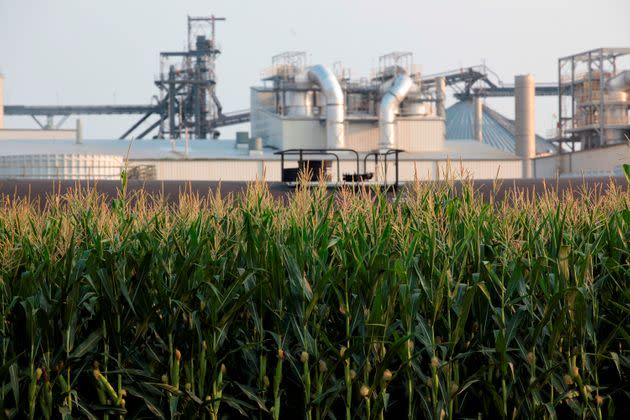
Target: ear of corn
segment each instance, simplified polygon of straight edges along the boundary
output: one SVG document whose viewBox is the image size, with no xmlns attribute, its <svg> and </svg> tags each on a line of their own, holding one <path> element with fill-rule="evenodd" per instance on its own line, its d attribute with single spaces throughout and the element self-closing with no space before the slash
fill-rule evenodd
<svg viewBox="0 0 630 420">
<path fill-rule="evenodd" d="M 563 197 L 548 191 L 533 199 L 515 191 L 501 202 L 484 200 L 468 183 L 457 188 L 448 183 L 430 185 L 416 183 L 395 198 L 367 189 L 357 192 L 299 188 L 286 202 L 275 202 L 263 184 L 253 184 L 241 196 L 203 198 L 183 193 L 177 205 L 125 190 L 112 204 L 92 190 L 53 196 L 44 204 L 3 196 L 0 206 L 0 405 L 3 418 L 87 417 L 262 418 L 409 418 L 515 417 L 523 418 L 562 417 L 602 418 L 626 413 L 630 400 L 630 193 L 616 186 L 597 191 L 577 191 Z"/>
</svg>

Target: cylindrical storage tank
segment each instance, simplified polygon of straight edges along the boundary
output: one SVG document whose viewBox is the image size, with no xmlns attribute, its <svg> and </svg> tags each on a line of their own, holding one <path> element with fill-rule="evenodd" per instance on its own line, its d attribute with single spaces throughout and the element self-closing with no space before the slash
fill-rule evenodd
<svg viewBox="0 0 630 420">
<path fill-rule="evenodd" d="M 249 140 L 249 155 L 252 156 L 261 156 L 263 153 L 263 142 L 261 137 L 256 137 Z"/>
<path fill-rule="evenodd" d="M 287 110 L 286 115 L 295 117 L 310 116 L 312 115 L 313 99 L 313 92 L 309 91 L 286 91 L 286 102 Z"/>
<path fill-rule="evenodd" d="M 263 149 L 263 142 L 261 137 L 258 137 L 250 139 L 250 150 L 258 151 L 262 151 Z"/>
<path fill-rule="evenodd" d="M 615 91 L 605 95 L 606 119 L 605 124 L 614 125 L 628 125 L 628 114 L 627 109 L 629 105 L 628 102 L 628 94 L 623 91 Z"/>
<path fill-rule="evenodd" d="M 434 80 L 436 80 L 436 113 L 438 117 L 445 118 L 446 114 L 445 110 L 446 88 L 446 79 L 443 77 L 438 77 Z"/>
<path fill-rule="evenodd" d="M 77 180 L 118 180 L 124 165 L 124 157 L 116 155 L 86 154 L 45 154 L 35 155 L 8 155 L 0 156 L 0 177 L 5 178 L 38 179 Z"/>
<path fill-rule="evenodd" d="M 608 87 L 610 91 L 630 91 L 630 70 L 624 70 L 615 76 L 611 78 L 608 82 Z"/>
<path fill-rule="evenodd" d="M 412 100 L 408 99 L 403 102 L 401 109 L 401 116 L 425 116 L 428 114 L 427 107 L 425 103 L 418 100 Z"/>
<path fill-rule="evenodd" d="M 628 112 L 627 93 L 621 90 L 617 90 L 606 94 L 604 99 L 606 111 L 604 124 L 611 126 L 626 126 L 628 123 Z M 606 145 L 612 145 L 626 142 L 625 131 L 623 128 L 606 128 L 604 134 L 604 141 Z"/>
<path fill-rule="evenodd" d="M 516 154 L 522 158 L 523 162 L 523 178 L 533 178 L 533 166 L 532 159 L 536 156 L 535 141 L 535 86 L 533 74 L 519 75 L 515 77 L 515 125 L 516 143 L 515 148 Z"/>
<path fill-rule="evenodd" d="M 476 96 L 473 98 L 474 116 L 474 138 L 479 142 L 483 142 L 483 102 L 481 97 Z"/>
</svg>

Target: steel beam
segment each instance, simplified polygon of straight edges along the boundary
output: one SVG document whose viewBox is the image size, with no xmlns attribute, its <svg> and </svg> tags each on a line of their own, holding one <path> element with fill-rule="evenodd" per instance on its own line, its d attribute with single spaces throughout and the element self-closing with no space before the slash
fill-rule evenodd
<svg viewBox="0 0 630 420">
<path fill-rule="evenodd" d="M 5 115 L 20 116 L 55 116 L 78 115 L 100 115 L 123 114 L 145 114 L 149 112 L 159 112 L 159 107 L 154 105 L 103 105 L 89 106 L 80 105 L 58 106 L 34 106 L 12 105 L 8 105 L 4 107 Z"/>
</svg>

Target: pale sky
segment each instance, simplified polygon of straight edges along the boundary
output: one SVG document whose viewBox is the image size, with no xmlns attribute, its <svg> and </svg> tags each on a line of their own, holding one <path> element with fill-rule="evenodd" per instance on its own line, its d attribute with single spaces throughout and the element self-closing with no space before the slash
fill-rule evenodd
<svg viewBox="0 0 630 420">
<path fill-rule="evenodd" d="M 271 64 L 271 56 L 287 50 L 299 50 L 308 52 L 312 64 L 331 64 L 338 61 L 351 70 L 353 77 L 368 76 L 380 56 L 392 51 L 411 51 L 426 75 L 478 64 L 483 61 L 507 83 L 512 83 L 515 74 L 532 73 L 538 82 L 555 82 L 557 78 L 557 58 L 598 47 L 630 47 L 630 0 L 533 0 L 527 1 L 495 0 L 423 1 L 401 0 L 379 1 L 322 0 L 314 1 L 290 0 L 169 0 L 0 0 L 0 70 L 5 76 L 5 103 L 19 105 L 50 105 L 147 104 L 158 91 L 152 82 L 159 71 L 159 51 L 183 49 L 186 41 L 186 15 L 214 15 L 229 19 L 217 26 L 217 37 L 223 52 L 218 61 L 218 95 L 226 111 L 249 108 L 249 87 L 258 83 L 260 71 Z M 90 138 L 118 138 L 138 117 L 102 117 L 83 117 L 85 137 Z M 552 115 L 557 109 L 556 98 L 539 98 L 537 102 L 537 131 L 542 134 L 553 125 Z M 487 102 L 511 118 L 514 106 L 512 99 L 492 99 Z M 6 118 L 7 127 L 34 127 L 32 119 Z M 235 129 L 223 128 L 223 137 L 231 137 Z M 74 117 L 65 125 L 74 126 Z"/>
</svg>

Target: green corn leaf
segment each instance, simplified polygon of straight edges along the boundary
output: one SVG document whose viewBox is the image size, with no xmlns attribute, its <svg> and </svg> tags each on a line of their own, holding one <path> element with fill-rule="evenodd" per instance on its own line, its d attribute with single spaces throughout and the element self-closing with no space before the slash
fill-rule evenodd
<svg viewBox="0 0 630 420">
<path fill-rule="evenodd" d="M 464 300 L 459 312 L 457 321 L 451 340 L 451 351 L 454 352 L 457 344 L 463 335 L 472 303 L 475 296 L 475 287 L 468 287 L 465 293 Z"/>
</svg>

